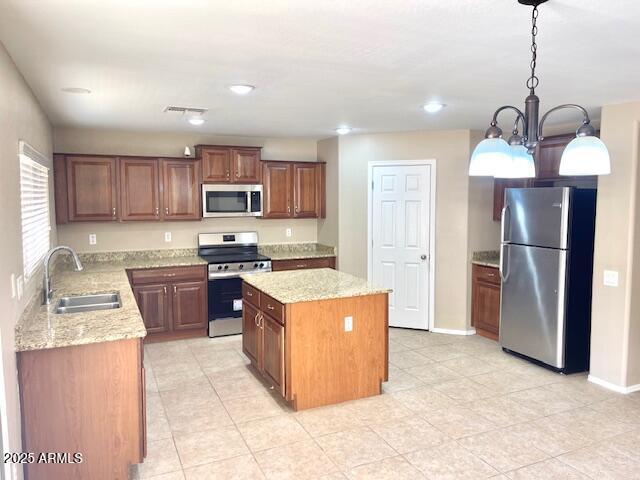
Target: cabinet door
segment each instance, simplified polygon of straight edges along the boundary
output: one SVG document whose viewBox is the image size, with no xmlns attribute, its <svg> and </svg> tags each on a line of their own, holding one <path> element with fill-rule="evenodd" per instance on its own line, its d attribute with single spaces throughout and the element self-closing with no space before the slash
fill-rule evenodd
<svg viewBox="0 0 640 480">
<path fill-rule="evenodd" d="M 199 189 L 199 163 L 195 160 L 174 160 L 162 159 L 163 195 L 163 202 L 162 217 L 166 220 L 197 220 L 201 218 L 200 192 Z"/>
<path fill-rule="evenodd" d="M 67 177 L 69 221 L 108 221 L 117 220 L 117 184 L 116 157 L 67 156 Z"/>
<path fill-rule="evenodd" d="M 500 285 L 475 279 L 473 284 L 472 291 L 472 324 L 478 329 L 490 333 L 492 338 L 497 340 L 499 332 L 500 306 L 500 296 L 501 290 Z"/>
<path fill-rule="evenodd" d="M 148 333 L 168 332 L 171 328 L 168 289 L 167 284 L 154 284 L 134 287 L 133 291 L 146 328 Z"/>
<path fill-rule="evenodd" d="M 185 282 L 175 283 L 170 286 L 172 290 L 173 297 L 172 302 L 172 325 L 174 331 L 205 328 L 207 321 L 207 283 L 199 281 L 197 282 Z"/>
<path fill-rule="evenodd" d="M 257 327 L 259 311 L 255 307 L 246 301 L 243 301 L 242 322 L 242 333 L 243 351 L 251 361 L 256 368 L 260 369 L 260 360 L 259 362 L 262 339 L 261 330 Z"/>
<path fill-rule="evenodd" d="M 292 165 L 281 162 L 263 162 L 263 193 L 264 197 L 263 206 L 263 218 L 289 218 L 293 215 L 291 206 L 292 202 Z"/>
<path fill-rule="evenodd" d="M 203 171 L 203 181 L 207 182 L 228 183 L 231 181 L 231 152 L 229 148 L 220 148 L 206 147 L 201 150 L 202 165 Z"/>
<path fill-rule="evenodd" d="M 294 165 L 294 216 L 298 218 L 317 218 L 320 213 L 320 203 L 318 183 L 319 177 L 319 171 L 316 164 L 308 164 L 300 163 Z"/>
<path fill-rule="evenodd" d="M 575 133 L 568 135 L 562 135 L 547 137 L 537 146 L 535 153 L 536 167 L 537 169 L 536 178 L 542 179 L 547 178 L 559 178 L 559 171 L 560 161 L 565 148 L 570 141 L 575 137 Z"/>
<path fill-rule="evenodd" d="M 237 183 L 247 183 L 249 184 L 260 183 L 261 175 L 260 154 L 260 150 L 252 149 L 232 149 L 231 154 L 233 170 L 233 178 L 232 182 Z"/>
<path fill-rule="evenodd" d="M 263 337 L 263 372 L 265 376 L 275 388 L 282 394 L 284 393 L 284 381 L 285 377 L 284 370 L 284 327 L 267 315 L 262 315 L 261 320 L 261 326 Z"/>
<path fill-rule="evenodd" d="M 159 175 L 159 164 L 157 159 L 141 158 L 120 158 L 119 162 L 120 178 L 121 220 L 160 220 Z"/>
</svg>

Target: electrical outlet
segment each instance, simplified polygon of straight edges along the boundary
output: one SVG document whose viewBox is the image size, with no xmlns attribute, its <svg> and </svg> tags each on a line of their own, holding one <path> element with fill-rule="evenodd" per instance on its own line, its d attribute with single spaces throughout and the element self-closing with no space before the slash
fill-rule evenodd
<svg viewBox="0 0 640 480">
<path fill-rule="evenodd" d="M 167 242 L 171 242 L 172 240 L 172 233 L 170 232 L 165 232 L 164 235 L 164 241 Z"/>
<path fill-rule="evenodd" d="M 603 278 L 603 282 L 605 286 L 617 287 L 619 284 L 619 273 L 620 272 L 616 271 L 605 270 L 604 273 Z"/>
<path fill-rule="evenodd" d="M 24 289 L 24 281 L 23 276 L 19 276 L 16 283 L 17 287 L 16 289 L 17 291 L 17 297 L 19 301 L 22 298 Z"/>
<path fill-rule="evenodd" d="M 287 228 L 286 231 L 286 237 L 292 237 L 292 228 Z"/>
<path fill-rule="evenodd" d="M 89 234 L 89 244 L 92 245 L 96 245 L 97 243 L 97 235 L 92 233 L 93 234 Z"/>
<path fill-rule="evenodd" d="M 16 278 L 15 274 L 12 273 L 10 277 L 11 293 L 11 297 L 12 299 L 16 297 L 17 292 L 16 291 Z"/>
<path fill-rule="evenodd" d="M 348 317 L 344 317 L 344 331 L 347 332 L 351 332 L 353 329 L 353 317 L 351 316 L 346 316 Z"/>
</svg>

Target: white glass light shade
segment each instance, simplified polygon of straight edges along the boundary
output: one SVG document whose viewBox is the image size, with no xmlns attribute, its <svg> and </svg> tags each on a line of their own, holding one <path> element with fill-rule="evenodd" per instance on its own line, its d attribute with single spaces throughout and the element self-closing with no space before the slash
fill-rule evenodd
<svg viewBox="0 0 640 480">
<path fill-rule="evenodd" d="M 598 175 L 605 175 L 610 174 L 610 158 L 608 150 L 606 146 L 598 137 L 592 136 L 582 136 L 574 139 L 568 144 L 563 153 L 561 159 L 559 174 L 565 176 Z"/>
<path fill-rule="evenodd" d="M 511 162 L 511 150 L 509 145 L 504 139 L 498 138 L 488 138 L 483 140 L 477 145 L 472 154 L 469 169 L 469 176 L 494 176 L 499 166 Z"/>
<path fill-rule="evenodd" d="M 511 145 L 510 148 L 511 152 L 511 156 L 510 160 L 497 166 L 494 175 L 495 178 L 535 178 L 535 163 L 532 155 L 528 151 L 526 147 L 522 145 Z"/>
</svg>

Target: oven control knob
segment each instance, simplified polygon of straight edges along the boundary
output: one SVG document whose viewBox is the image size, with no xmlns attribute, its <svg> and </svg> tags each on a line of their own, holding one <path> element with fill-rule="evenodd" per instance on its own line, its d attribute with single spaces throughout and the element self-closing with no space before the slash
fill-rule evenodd
<svg viewBox="0 0 640 480">
<path fill-rule="evenodd" d="M 260 263 L 259 266 L 261 268 L 265 267 L 264 266 L 264 263 Z"/>
<path fill-rule="evenodd" d="M 259 264 L 258 266 L 258 263 L 254 263 L 254 268 L 258 268 Z"/>
<path fill-rule="evenodd" d="M 229 268 L 228 265 L 225 265 L 224 268 L 224 270 L 227 270 Z"/>
<path fill-rule="evenodd" d="M 220 270 L 222 269 L 222 266 L 220 265 L 218 265 L 217 269 Z"/>
<path fill-rule="evenodd" d="M 244 268 L 244 265 L 242 264 L 240 264 L 238 268 L 240 269 L 240 270 Z"/>
</svg>

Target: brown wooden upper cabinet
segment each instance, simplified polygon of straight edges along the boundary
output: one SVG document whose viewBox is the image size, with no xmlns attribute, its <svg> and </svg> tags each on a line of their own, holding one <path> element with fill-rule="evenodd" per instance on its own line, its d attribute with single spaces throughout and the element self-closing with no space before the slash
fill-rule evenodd
<svg viewBox="0 0 640 480">
<path fill-rule="evenodd" d="M 156 159 L 128 157 L 130 158 L 121 158 L 119 163 L 120 175 L 121 209 L 121 220 L 157 220 L 160 216 L 160 182 L 159 163 Z"/>
<path fill-rule="evenodd" d="M 216 183 L 238 183 L 247 184 L 260 183 L 261 177 L 260 147 L 240 147 L 205 145 L 196 145 L 196 156 L 202 160 L 203 178 L 203 182 Z"/>
<path fill-rule="evenodd" d="M 325 218 L 325 163 L 305 162 L 263 161 L 263 189 L 264 193 L 263 212 L 263 218 Z"/>
<path fill-rule="evenodd" d="M 201 219 L 200 202 L 200 162 L 196 159 L 140 157 L 128 157 L 54 154 L 54 180 L 56 204 L 56 220 L 58 224 L 86 221 L 112 221 L 197 220 Z"/>
<path fill-rule="evenodd" d="M 117 168 L 116 157 L 86 156 L 66 156 L 66 180 L 68 196 L 68 221 L 113 221 L 118 219 Z"/>
<path fill-rule="evenodd" d="M 163 207 L 162 211 L 163 219 L 168 220 L 196 220 L 201 218 L 200 208 L 199 167 L 199 162 L 195 160 L 173 159 L 162 159 L 162 169 Z"/>
</svg>

